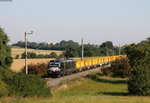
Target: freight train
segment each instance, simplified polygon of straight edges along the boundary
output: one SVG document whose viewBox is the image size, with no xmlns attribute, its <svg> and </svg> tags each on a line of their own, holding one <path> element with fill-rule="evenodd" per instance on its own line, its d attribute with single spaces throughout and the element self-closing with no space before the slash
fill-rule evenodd
<svg viewBox="0 0 150 103">
<path fill-rule="evenodd" d="M 61 60 L 51 60 L 49 64 L 48 72 L 49 76 L 56 76 L 54 77 L 61 76 L 71 74 L 77 72 L 79 72 L 85 70 L 91 69 L 96 67 L 100 67 L 101 66 L 109 63 L 116 60 L 116 59 L 125 58 L 126 58 L 126 55 L 119 55 L 115 56 L 111 56 L 103 57 L 89 58 L 82 60 L 67 59 Z"/>
</svg>

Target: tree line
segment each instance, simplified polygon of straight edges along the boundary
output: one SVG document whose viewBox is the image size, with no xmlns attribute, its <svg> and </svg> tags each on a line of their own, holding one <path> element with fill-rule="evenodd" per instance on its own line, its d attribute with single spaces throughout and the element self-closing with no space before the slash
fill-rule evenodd
<svg viewBox="0 0 150 103">
<path fill-rule="evenodd" d="M 29 42 L 28 43 L 28 48 L 34 49 L 51 50 L 63 50 L 64 52 L 59 56 L 57 57 L 81 57 L 81 50 L 82 46 L 78 43 L 71 40 L 67 41 L 64 40 L 60 41 L 61 42 L 55 44 L 51 43 L 41 42 L 43 43 Z M 88 44 L 84 44 L 84 56 L 87 57 L 102 56 L 113 55 L 117 55 L 119 54 L 119 50 L 120 50 L 122 55 L 124 52 L 123 48 L 119 48 L 118 46 L 114 46 L 112 42 L 111 41 L 107 41 L 105 42 L 104 42 L 100 45 Z M 19 41 L 16 43 L 12 44 L 12 46 L 15 46 L 24 47 L 25 43 L 23 41 Z"/>
<path fill-rule="evenodd" d="M 27 52 L 27 57 L 28 59 L 33 58 L 31 59 L 36 58 L 55 58 L 60 57 L 54 52 L 49 53 L 51 54 L 44 54 L 46 55 L 42 54 L 38 54 L 31 52 Z M 26 52 L 22 53 L 21 58 L 24 59 L 26 54 L 24 53 Z M 20 58 L 19 55 L 16 55 L 15 59 L 19 59 Z"/>
<path fill-rule="evenodd" d="M 63 40 L 58 43 L 54 43 L 56 44 L 52 43 L 40 42 L 41 43 L 33 42 L 27 42 L 28 46 L 28 48 L 34 49 L 49 50 L 65 50 L 65 48 L 69 45 L 71 45 L 75 47 L 79 46 L 79 44 L 78 43 L 71 40 L 67 41 Z M 24 49 L 25 45 L 25 42 L 21 41 L 17 41 L 19 42 L 12 44 L 12 46 L 16 46 L 23 47 Z"/>
</svg>

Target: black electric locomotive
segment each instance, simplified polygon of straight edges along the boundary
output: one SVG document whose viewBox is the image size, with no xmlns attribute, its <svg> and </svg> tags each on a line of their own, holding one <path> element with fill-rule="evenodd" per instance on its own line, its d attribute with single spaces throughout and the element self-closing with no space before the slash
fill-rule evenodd
<svg viewBox="0 0 150 103">
<path fill-rule="evenodd" d="M 65 60 L 52 60 L 50 61 L 48 70 L 49 76 L 58 76 L 70 74 L 76 71 L 75 66 L 75 60 L 71 59 L 67 59 Z"/>
</svg>

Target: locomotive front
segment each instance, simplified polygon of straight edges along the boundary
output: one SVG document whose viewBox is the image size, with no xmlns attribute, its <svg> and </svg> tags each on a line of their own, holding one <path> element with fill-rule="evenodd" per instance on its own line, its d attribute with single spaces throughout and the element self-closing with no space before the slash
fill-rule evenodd
<svg viewBox="0 0 150 103">
<path fill-rule="evenodd" d="M 58 60 L 51 60 L 49 64 L 48 72 L 50 76 L 55 75 L 59 75 L 61 71 L 60 66 L 60 61 Z"/>
</svg>

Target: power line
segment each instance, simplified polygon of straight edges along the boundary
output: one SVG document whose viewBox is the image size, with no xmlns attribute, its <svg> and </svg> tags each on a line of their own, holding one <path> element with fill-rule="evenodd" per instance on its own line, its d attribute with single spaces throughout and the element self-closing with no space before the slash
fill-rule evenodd
<svg viewBox="0 0 150 103">
<path fill-rule="evenodd" d="M 81 41 L 82 49 L 82 58 L 81 58 L 83 61 L 84 57 L 84 48 L 83 41 L 83 37 Z"/>
</svg>

